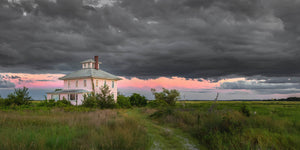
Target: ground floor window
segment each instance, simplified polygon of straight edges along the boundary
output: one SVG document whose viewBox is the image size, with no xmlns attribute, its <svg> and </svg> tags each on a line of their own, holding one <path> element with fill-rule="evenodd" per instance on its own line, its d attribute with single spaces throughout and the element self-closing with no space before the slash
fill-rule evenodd
<svg viewBox="0 0 300 150">
<path fill-rule="evenodd" d="M 51 99 L 54 99 L 55 101 L 59 100 L 59 95 L 53 94 L 52 96 L 51 94 Z"/>
<path fill-rule="evenodd" d="M 69 98 L 71 98 L 68 100 L 76 100 L 76 94 L 69 94 Z"/>
</svg>

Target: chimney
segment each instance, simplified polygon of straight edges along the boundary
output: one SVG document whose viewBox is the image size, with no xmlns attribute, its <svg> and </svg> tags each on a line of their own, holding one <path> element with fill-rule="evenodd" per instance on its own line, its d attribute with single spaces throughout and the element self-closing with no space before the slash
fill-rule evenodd
<svg viewBox="0 0 300 150">
<path fill-rule="evenodd" d="M 99 69 L 99 65 L 97 64 L 99 64 L 98 60 L 98 56 L 94 56 L 95 64 L 95 69 L 98 70 Z"/>
</svg>

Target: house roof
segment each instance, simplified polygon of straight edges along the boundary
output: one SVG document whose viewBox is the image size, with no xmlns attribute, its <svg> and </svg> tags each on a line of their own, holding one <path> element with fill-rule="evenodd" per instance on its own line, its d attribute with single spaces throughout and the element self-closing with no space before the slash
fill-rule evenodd
<svg viewBox="0 0 300 150">
<path fill-rule="evenodd" d="M 99 69 L 100 70 L 92 69 L 81 69 L 81 70 L 74 72 L 71 73 L 64 76 L 58 79 L 63 80 L 72 79 L 87 78 L 91 77 L 96 78 L 107 79 L 116 80 L 120 80 L 122 79 L 118 77 L 109 73 Z"/>
<path fill-rule="evenodd" d="M 88 60 L 85 60 L 79 63 L 82 63 L 80 64 L 85 63 L 89 63 L 90 62 L 95 63 L 95 60 L 91 59 L 86 59 Z"/>
<path fill-rule="evenodd" d="M 51 92 L 47 92 L 47 94 L 56 94 L 71 93 L 84 93 L 91 92 L 83 89 L 73 89 L 71 90 L 62 90 Z"/>
</svg>

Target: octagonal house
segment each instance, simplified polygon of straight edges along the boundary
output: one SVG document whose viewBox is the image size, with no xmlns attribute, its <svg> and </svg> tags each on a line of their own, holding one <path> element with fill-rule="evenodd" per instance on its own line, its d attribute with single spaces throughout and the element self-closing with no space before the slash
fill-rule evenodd
<svg viewBox="0 0 300 150">
<path fill-rule="evenodd" d="M 100 93 L 100 88 L 105 85 L 107 85 L 111 91 L 111 95 L 112 93 L 116 102 L 117 96 L 117 81 L 122 79 L 100 69 L 99 68 L 98 56 L 95 56 L 94 59 L 89 59 L 81 62 L 82 65 L 82 69 L 78 71 L 68 74 L 58 79 L 63 80 L 64 80 L 64 87 L 62 90 L 58 90 L 53 92 L 48 92 L 47 95 L 47 99 L 61 100 L 64 98 L 68 100 L 74 105 L 81 105 L 83 100 L 84 100 L 84 94 L 90 94 L 91 92 Z"/>
</svg>

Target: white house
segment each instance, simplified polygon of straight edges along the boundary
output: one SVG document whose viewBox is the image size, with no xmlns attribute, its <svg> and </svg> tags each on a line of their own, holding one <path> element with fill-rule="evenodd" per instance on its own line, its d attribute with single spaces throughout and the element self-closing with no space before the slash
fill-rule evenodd
<svg viewBox="0 0 300 150">
<path fill-rule="evenodd" d="M 63 80 L 64 80 L 64 88 L 61 90 L 47 93 L 47 99 L 50 99 L 61 100 L 64 98 L 68 100 L 70 100 L 73 105 L 81 105 L 84 98 L 84 94 L 88 94 L 92 92 L 99 93 L 100 93 L 100 88 L 105 85 L 107 85 L 111 91 L 113 95 L 115 100 L 117 99 L 117 81 L 122 79 L 121 78 L 106 72 L 100 69 L 99 68 L 98 56 L 95 56 L 95 59 L 89 59 L 81 62 L 82 66 L 82 69 L 78 71 L 68 74 L 58 79 Z"/>
</svg>

